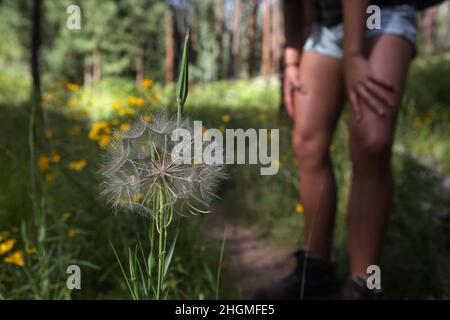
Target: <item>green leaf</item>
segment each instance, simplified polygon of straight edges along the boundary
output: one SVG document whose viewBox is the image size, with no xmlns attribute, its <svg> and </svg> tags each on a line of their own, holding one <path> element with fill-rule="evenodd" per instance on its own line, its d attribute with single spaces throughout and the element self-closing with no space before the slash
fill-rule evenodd
<svg viewBox="0 0 450 320">
<path fill-rule="evenodd" d="M 177 230 L 173 240 L 170 248 L 166 257 L 165 265 L 164 267 L 163 278 L 166 275 L 170 265 L 173 255 L 179 232 L 178 227 Z"/>
<path fill-rule="evenodd" d="M 188 67 L 189 63 L 188 62 L 189 40 L 189 29 L 186 33 L 185 38 L 180 66 L 180 71 L 177 83 L 176 91 L 178 107 L 178 115 L 181 115 L 188 93 Z"/>
</svg>

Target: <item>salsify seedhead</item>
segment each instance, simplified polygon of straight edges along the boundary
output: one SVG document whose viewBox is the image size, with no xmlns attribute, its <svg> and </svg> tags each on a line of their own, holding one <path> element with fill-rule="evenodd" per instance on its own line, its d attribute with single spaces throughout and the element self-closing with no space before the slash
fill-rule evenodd
<svg viewBox="0 0 450 320">
<path fill-rule="evenodd" d="M 158 194 L 163 194 L 164 206 L 171 206 L 181 213 L 188 211 L 193 214 L 208 212 L 209 205 L 215 197 L 220 181 L 226 177 L 223 165 L 200 163 L 196 162 L 193 155 L 190 163 L 172 157 L 172 150 L 180 142 L 172 141 L 172 133 L 177 127 L 177 121 L 164 112 L 156 115 L 150 123 L 142 119 L 134 123 L 126 133 L 117 133 L 106 152 L 104 163 L 100 173 L 102 177 L 101 192 L 114 209 L 124 209 L 133 211 L 146 216 L 156 216 L 155 208 L 162 204 L 156 203 Z M 192 126 L 190 121 L 186 119 L 181 123 L 179 128 L 188 130 L 193 138 L 194 136 Z M 193 151 L 194 138 L 190 140 L 181 142 L 191 144 Z"/>
</svg>

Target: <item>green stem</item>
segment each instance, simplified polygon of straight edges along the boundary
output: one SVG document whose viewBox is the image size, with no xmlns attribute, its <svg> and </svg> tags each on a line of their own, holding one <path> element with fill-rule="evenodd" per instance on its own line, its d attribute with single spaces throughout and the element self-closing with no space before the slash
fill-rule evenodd
<svg viewBox="0 0 450 320">
<path fill-rule="evenodd" d="M 182 106 L 180 102 L 178 102 L 177 115 L 177 128 L 180 128 L 181 124 L 181 112 Z"/>
<path fill-rule="evenodd" d="M 164 223 L 164 199 L 163 192 L 161 188 L 159 188 L 158 193 L 159 202 L 158 205 L 159 212 L 158 213 L 159 234 L 158 249 L 158 273 L 157 290 L 156 299 L 159 300 L 161 295 L 163 281 L 164 261 L 164 254 L 165 256 L 164 247 L 164 228 L 165 230 Z"/>
</svg>

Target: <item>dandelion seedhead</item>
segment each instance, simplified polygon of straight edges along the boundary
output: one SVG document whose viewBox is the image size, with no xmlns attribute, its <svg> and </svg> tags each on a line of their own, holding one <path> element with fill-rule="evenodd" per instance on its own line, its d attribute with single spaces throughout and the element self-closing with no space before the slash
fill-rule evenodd
<svg viewBox="0 0 450 320">
<path fill-rule="evenodd" d="M 105 160 L 100 173 L 102 177 L 101 192 L 114 209 L 122 208 L 147 216 L 156 216 L 161 204 L 157 202 L 162 192 L 164 201 L 163 206 L 173 208 L 180 213 L 188 211 L 193 214 L 207 212 L 211 201 L 216 197 L 215 193 L 221 180 L 226 177 L 223 166 L 218 164 L 208 164 L 196 162 L 192 154 L 190 163 L 178 161 L 172 157 L 172 150 L 180 142 L 171 140 L 172 133 L 177 127 L 177 120 L 172 118 L 167 113 L 162 113 L 155 116 L 151 122 L 141 119 L 134 123 L 126 133 L 116 133 L 114 138 L 107 150 Z M 190 120 L 183 120 L 178 127 L 187 130 L 194 136 Z M 183 140 L 183 143 L 192 145 L 191 151 L 194 145 L 194 137 L 188 141 Z"/>
</svg>

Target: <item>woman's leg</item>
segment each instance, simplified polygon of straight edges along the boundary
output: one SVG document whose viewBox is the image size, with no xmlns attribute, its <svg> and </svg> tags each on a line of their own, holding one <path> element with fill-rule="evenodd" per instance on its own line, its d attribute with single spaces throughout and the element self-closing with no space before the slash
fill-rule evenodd
<svg viewBox="0 0 450 320">
<path fill-rule="evenodd" d="M 329 156 L 329 148 L 334 130 L 342 107 L 343 95 L 343 76 L 342 61 L 334 58 L 307 51 L 302 56 L 300 67 L 300 81 L 303 91 L 295 95 L 295 122 L 292 142 L 294 150 L 299 161 L 300 197 L 305 211 L 305 242 L 315 255 L 326 260 L 330 259 L 331 246 L 333 233 L 336 204 L 336 187 L 331 162 Z"/>
<path fill-rule="evenodd" d="M 391 157 L 391 148 L 395 131 L 396 119 L 400 104 L 403 90 L 413 51 L 412 45 L 401 37 L 389 35 L 383 35 L 374 39 L 369 57 L 370 64 L 378 76 L 395 85 L 397 89 L 395 96 L 395 106 L 387 109 L 384 117 L 380 117 L 362 103 L 363 117 L 362 122 L 356 122 L 352 116 L 349 122 L 350 136 L 350 150 L 353 168 L 352 184 L 348 210 L 349 250 L 352 276 L 365 275 L 368 265 L 378 264 L 384 238 L 388 217 L 392 202 L 392 190 L 390 161 Z"/>
</svg>

